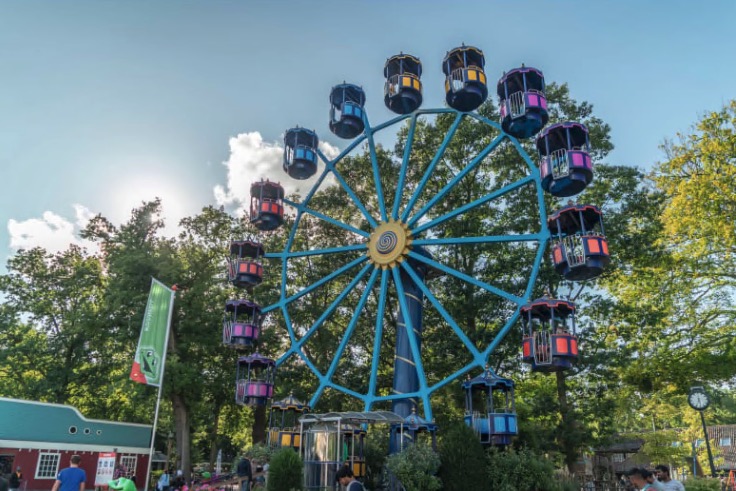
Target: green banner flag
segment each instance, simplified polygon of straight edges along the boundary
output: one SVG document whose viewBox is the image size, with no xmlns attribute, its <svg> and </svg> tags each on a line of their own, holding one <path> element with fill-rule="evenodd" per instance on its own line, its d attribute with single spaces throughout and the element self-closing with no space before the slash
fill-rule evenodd
<svg viewBox="0 0 736 491">
<path fill-rule="evenodd" d="M 166 350 L 175 294 L 175 291 L 167 287 L 156 279 L 152 279 L 151 287 L 143 321 L 141 333 L 130 376 L 133 381 L 158 387 L 161 383 L 166 354 Z"/>
</svg>

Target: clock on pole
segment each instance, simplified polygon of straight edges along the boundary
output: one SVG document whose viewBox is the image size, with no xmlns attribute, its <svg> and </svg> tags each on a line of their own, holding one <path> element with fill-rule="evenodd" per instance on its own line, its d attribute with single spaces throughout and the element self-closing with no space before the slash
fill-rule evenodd
<svg viewBox="0 0 736 491">
<path fill-rule="evenodd" d="M 691 407 L 696 410 L 701 411 L 705 410 L 710 404 L 710 399 L 708 395 L 703 387 L 691 387 L 688 397 L 688 402 Z"/>
<path fill-rule="evenodd" d="M 701 421 L 703 429 L 706 446 L 708 454 L 711 471 L 711 477 L 716 477 L 716 471 L 711 450 L 707 428 L 704 416 L 704 410 L 710 405 L 710 398 L 703 386 L 694 386 L 690 388 L 688 396 L 688 404 L 694 409 L 700 412 Z"/>
</svg>

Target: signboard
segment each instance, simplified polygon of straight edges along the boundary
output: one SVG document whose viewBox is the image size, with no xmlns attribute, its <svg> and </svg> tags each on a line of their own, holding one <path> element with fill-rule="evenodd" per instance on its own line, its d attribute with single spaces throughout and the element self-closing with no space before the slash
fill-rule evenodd
<svg viewBox="0 0 736 491">
<path fill-rule="evenodd" d="M 95 478 L 94 486 L 105 486 L 113 479 L 116 457 L 116 453 L 99 453 Z"/>
</svg>

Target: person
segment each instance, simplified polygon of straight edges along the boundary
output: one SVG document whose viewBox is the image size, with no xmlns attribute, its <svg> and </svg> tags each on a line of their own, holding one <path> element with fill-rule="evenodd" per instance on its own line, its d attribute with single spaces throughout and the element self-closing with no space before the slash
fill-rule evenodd
<svg viewBox="0 0 736 491">
<path fill-rule="evenodd" d="M 339 469 L 336 475 L 336 479 L 341 486 L 345 487 L 346 491 L 364 491 L 363 485 L 354 476 L 352 471 L 348 465 L 345 465 Z"/>
<path fill-rule="evenodd" d="M 160 491 L 169 491 L 170 487 L 170 477 L 167 471 L 164 471 L 160 477 L 157 483 L 157 490 Z"/>
<path fill-rule="evenodd" d="M 241 487 L 241 491 L 249 491 L 250 486 L 253 476 L 251 463 L 245 455 L 243 455 L 237 466 L 237 474 L 240 479 Z"/>
<path fill-rule="evenodd" d="M 663 489 L 670 491 L 685 491 L 684 485 L 679 481 L 671 478 L 670 474 L 670 470 L 668 466 L 660 464 L 655 467 L 658 481 L 663 484 Z"/>
<path fill-rule="evenodd" d="M 113 490 L 120 491 L 137 491 L 134 479 L 129 479 L 122 476 L 109 482 L 108 483 L 108 487 Z"/>
<path fill-rule="evenodd" d="M 52 491 L 85 491 L 86 477 L 86 472 L 80 468 L 81 458 L 79 455 L 73 455 L 70 460 L 70 466 L 62 470 L 58 473 L 57 478 L 52 487 Z"/>
<path fill-rule="evenodd" d="M 123 477 L 127 476 L 127 470 L 125 466 L 121 463 L 118 463 L 115 467 L 113 475 L 113 479 L 116 480 L 121 477 Z"/>
<path fill-rule="evenodd" d="M 646 480 L 645 476 L 647 472 L 645 469 L 636 468 L 632 468 L 625 474 L 629 477 L 629 481 L 638 489 L 642 491 L 650 490 L 653 491 L 652 487 Z"/>
<path fill-rule="evenodd" d="M 9 480 L 8 484 L 9 488 L 9 491 L 18 491 L 20 487 L 22 478 L 21 466 L 18 466 L 13 474 L 11 474 Z"/>
<path fill-rule="evenodd" d="M 180 470 L 177 470 L 175 478 L 171 481 L 171 488 L 172 488 L 177 491 L 181 491 L 185 483 L 183 475 L 183 471 L 179 469 Z"/>
<path fill-rule="evenodd" d="M 654 473 L 648 469 L 642 468 L 643 476 L 646 481 L 650 486 L 650 489 L 657 491 L 663 491 L 666 489 L 662 483 L 658 481 Z"/>
</svg>

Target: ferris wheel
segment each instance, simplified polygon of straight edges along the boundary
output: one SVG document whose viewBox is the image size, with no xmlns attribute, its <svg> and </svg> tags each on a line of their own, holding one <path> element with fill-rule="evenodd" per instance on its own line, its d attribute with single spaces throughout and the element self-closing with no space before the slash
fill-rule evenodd
<svg viewBox="0 0 736 491">
<path fill-rule="evenodd" d="M 386 60 L 384 102 L 398 117 L 372 126 L 365 109 L 366 94 L 360 86 L 344 83 L 333 87 L 330 96 L 330 131 L 351 143 L 333 159 L 320 150 L 318 136 L 314 131 L 299 127 L 285 131 L 283 169 L 291 178 L 301 180 L 318 177 L 301 200 L 287 198 L 281 184 L 264 179 L 251 184 L 250 221 L 261 231 L 276 231 L 283 225 L 285 206 L 296 211 L 282 252 L 264 251 L 257 241 L 232 242 L 229 278 L 239 287 L 257 286 L 263 278 L 262 259 L 281 260 L 279 300 L 265 307 L 245 301 L 228 302 L 223 338 L 226 344 L 247 347 L 255 345 L 265 315 L 279 315 L 288 336 L 288 349 L 275 361 L 256 354 L 240 359 L 237 396 L 242 403 L 263 404 L 273 395 L 274 370 L 291 359 L 312 372 L 318 385 L 308 405 L 314 407 L 327 388 L 360 399 L 366 411 L 381 403 L 391 402 L 395 411 L 406 418 L 421 403 L 425 420 L 432 421 L 431 394 L 475 369 L 485 370 L 492 355 L 527 306 L 551 236 L 543 193 L 564 197 L 578 193 L 593 179 L 586 130 L 581 124 L 554 125 L 538 136 L 539 166 L 518 141 L 538 134 L 549 121 L 542 72 L 527 66 L 505 72 L 497 84 L 501 119 L 500 124 L 475 111 L 489 95 L 482 50 L 464 45 L 448 52 L 443 61 L 447 108 L 422 109 L 422 65 L 417 57 L 401 53 Z M 475 339 L 447 306 L 431 282 L 463 283 L 468 294 L 495 297 L 506 304 L 507 319 L 483 339 Z M 498 245 L 524 252 L 528 263 L 513 275 L 516 288 L 507 288 L 477 274 L 470 274 L 444 261 L 454 250 L 470 245 Z M 453 336 L 463 351 L 462 364 L 447 373 L 427 375 L 422 352 L 429 340 L 422 338 L 423 309 L 433 312 L 433 319 L 443 324 L 442 336 Z M 487 233 L 463 234 L 447 225 L 479 210 L 493 206 L 522 220 L 525 225 Z M 482 174 L 487 181 L 481 193 L 466 201 L 450 200 L 459 186 L 477 177 L 478 169 L 499 153 L 513 154 L 517 170 L 507 175 Z M 415 137 L 422 118 L 447 121 L 441 141 L 423 164 L 421 172 L 416 171 Z M 462 166 L 447 170 L 446 153 L 464 148 L 454 143 L 462 124 L 471 124 L 484 143 L 475 154 L 461 157 Z M 340 334 L 328 361 L 319 366 L 307 345 L 339 316 Z M 402 156 L 393 165 L 385 166 L 376 142 L 378 131 L 405 131 Z M 332 213 L 313 206 L 329 179 L 345 198 L 340 211 L 350 208 L 354 214 Z M 355 183 L 346 178 L 354 161 L 351 152 L 363 145 L 367 150 L 373 183 Z M 356 388 L 339 380 L 342 359 L 361 356 L 365 383 Z M 310 320 L 297 305 L 342 278 L 334 294 Z M 303 237 L 316 226 L 341 232 L 338 245 L 314 248 Z M 334 266 L 319 277 L 298 284 L 296 269 L 310 269 L 302 261 L 318 258 Z M 379 373 L 386 344 L 394 346 L 392 387 L 381 387 Z M 583 267 L 598 273 L 606 258 L 583 255 Z M 371 338 L 370 350 L 355 346 L 358 329 Z M 393 308 L 397 313 L 394 325 L 387 326 L 388 311 Z M 581 279 L 581 269 L 565 263 Z M 494 259 L 483 256 L 483 265 Z"/>
</svg>

